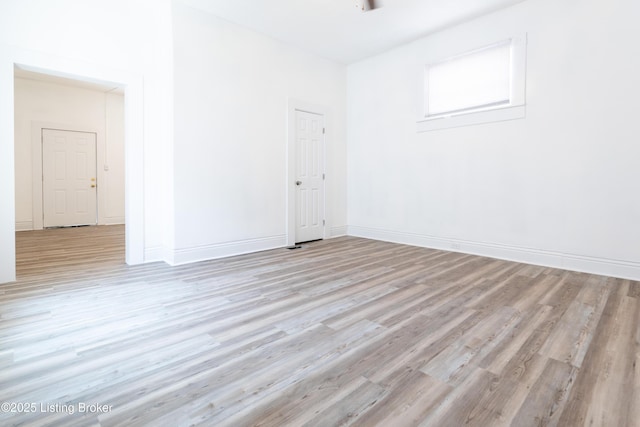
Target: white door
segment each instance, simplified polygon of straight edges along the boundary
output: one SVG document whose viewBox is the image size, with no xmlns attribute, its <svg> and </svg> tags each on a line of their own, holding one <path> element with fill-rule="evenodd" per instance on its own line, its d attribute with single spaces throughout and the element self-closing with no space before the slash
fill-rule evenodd
<svg viewBox="0 0 640 427">
<path fill-rule="evenodd" d="M 295 147 L 296 157 L 296 231 L 295 242 L 301 242 L 322 239 L 324 235 L 324 116 L 296 110 L 296 143 Z"/>
<path fill-rule="evenodd" d="M 97 221 L 96 135 L 92 133 L 60 130 L 42 129 L 43 190 L 43 227 L 52 227 L 82 225 L 95 225 Z"/>
</svg>

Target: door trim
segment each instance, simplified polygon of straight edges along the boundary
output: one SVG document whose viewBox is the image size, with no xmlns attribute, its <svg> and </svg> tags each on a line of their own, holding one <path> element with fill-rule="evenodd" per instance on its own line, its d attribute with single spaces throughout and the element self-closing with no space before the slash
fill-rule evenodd
<svg viewBox="0 0 640 427">
<path fill-rule="evenodd" d="M 44 216 L 43 207 L 43 162 L 42 143 L 43 129 L 76 132 L 92 133 L 96 135 L 96 174 L 99 175 L 100 171 L 97 165 L 101 164 L 100 157 L 101 150 L 99 148 L 103 146 L 104 136 L 96 130 L 79 126 L 65 125 L 34 121 L 31 126 L 32 164 L 32 207 L 33 229 L 40 230 L 44 228 L 43 223 Z M 101 224 L 100 217 L 101 208 L 98 196 L 96 208 L 97 216 L 97 224 Z M 98 183 L 102 181 L 101 177 L 96 176 Z"/>
<path fill-rule="evenodd" d="M 324 116 L 324 122 L 325 128 L 323 152 L 324 160 L 324 168 L 323 173 L 326 173 L 328 160 L 326 154 L 331 132 L 328 109 L 324 106 L 307 103 L 296 99 L 289 98 L 287 110 L 288 114 L 287 119 L 287 167 L 285 189 L 286 187 L 286 242 L 287 246 L 295 246 L 295 240 L 296 217 L 295 208 L 295 190 L 296 130 L 296 111 L 302 111 Z M 326 229 L 330 229 L 330 222 L 326 215 L 329 196 L 325 178 L 323 183 L 324 189 L 324 205 L 322 209 L 324 213 L 325 221 L 323 228 L 323 239 L 327 237 Z"/>
</svg>

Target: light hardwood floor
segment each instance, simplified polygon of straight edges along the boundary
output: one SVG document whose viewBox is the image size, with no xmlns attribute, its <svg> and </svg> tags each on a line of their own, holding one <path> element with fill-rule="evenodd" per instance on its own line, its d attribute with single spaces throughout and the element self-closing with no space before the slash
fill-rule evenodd
<svg viewBox="0 0 640 427">
<path fill-rule="evenodd" d="M 160 263 L 131 267 L 124 265 L 123 226 L 113 226 L 17 233 L 18 282 L 0 286 L 0 402 L 37 405 L 35 412 L 0 413 L 0 425 L 119 426 L 247 425 L 290 426 L 464 426 L 627 426 L 640 425 L 640 327 L 640 283 L 636 282 L 545 268 L 467 255 L 348 237 L 311 243 L 298 250 L 282 249 L 171 268 Z M 78 412 L 81 403 L 108 405 L 106 413 Z"/>
</svg>

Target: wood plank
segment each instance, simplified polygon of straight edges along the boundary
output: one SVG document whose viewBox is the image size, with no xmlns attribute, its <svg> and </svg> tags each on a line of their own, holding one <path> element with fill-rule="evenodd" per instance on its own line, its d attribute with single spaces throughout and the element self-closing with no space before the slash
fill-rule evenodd
<svg viewBox="0 0 640 427">
<path fill-rule="evenodd" d="M 578 372 L 578 368 L 562 362 L 552 359 L 548 359 L 545 367 L 539 378 L 532 387 L 524 402 L 515 418 L 517 425 L 547 425 L 551 426 L 562 425 L 559 421 Z"/>
<path fill-rule="evenodd" d="M 630 425 L 638 418 L 632 418 L 637 412 L 635 388 L 636 374 L 636 362 L 638 355 L 638 329 L 639 307 L 637 299 L 628 297 L 628 284 L 620 280 L 612 280 L 613 289 L 603 312 L 599 327 L 592 340 L 592 350 L 587 353 L 573 391 L 569 397 L 569 402 L 561 418 L 561 422 L 585 425 Z"/>
</svg>

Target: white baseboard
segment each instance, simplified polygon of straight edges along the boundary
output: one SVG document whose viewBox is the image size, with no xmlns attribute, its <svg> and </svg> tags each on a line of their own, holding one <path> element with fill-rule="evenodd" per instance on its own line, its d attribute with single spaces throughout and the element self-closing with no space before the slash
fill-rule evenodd
<svg viewBox="0 0 640 427">
<path fill-rule="evenodd" d="M 33 229 L 33 222 L 31 221 L 17 221 L 15 225 L 15 231 L 32 231 Z"/>
<path fill-rule="evenodd" d="M 568 270 L 634 280 L 640 280 L 640 263 L 636 262 L 600 258 L 543 250 L 499 244 L 468 241 L 436 237 L 432 236 L 355 226 L 348 226 L 348 235 L 352 236 L 449 251 L 466 253 L 524 263 Z"/>
<path fill-rule="evenodd" d="M 348 231 L 348 230 L 347 226 L 338 226 L 336 227 L 331 227 L 330 232 L 329 238 L 338 237 L 347 235 Z"/>
<path fill-rule="evenodd" d="M 284 235 L 270 237 L 244 240 L 187 248 L 177 249 L 169 252 L 169 256 L 164 260 L 171 265 L 178 265 L 207 260 L 222 258 L 266 250 L 285 247 L 286 245 L 286 236 Z"/>
<path fill-rule="evenodd" d="M 102 225 L 118 225 L 125 224 L 125 218 L 123 217 L 105 217 L 107 218 L 103 218 L 101 223 L 99 224 Z"/>
</svg>

